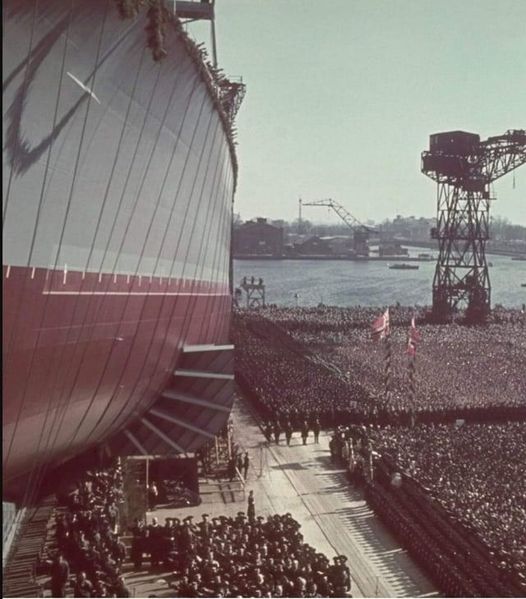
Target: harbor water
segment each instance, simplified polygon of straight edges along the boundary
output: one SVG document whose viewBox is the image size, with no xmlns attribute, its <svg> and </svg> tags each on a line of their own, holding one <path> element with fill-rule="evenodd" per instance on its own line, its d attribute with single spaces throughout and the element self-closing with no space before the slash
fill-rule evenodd
<svg viewBox="0 0 526 599">
<path fill-rule="evenodd" d="M 266 287 L 266 302 L 281 305 L 315 306 L 321 303 L 340 306 L 381 306 L 399 303 L 403 305 L 431 305 L 432 285 L 436 261 L 410 263 L 419 265 L 419 270 L 389 270 L 390 261 L 302 260 L 234 260 L 234 284 L 239 285 L 243 276 L 263 277 Z M 520 287 L 526 280 L 526 261 L 513 261 L 510 257 L 489 255 L 488 260 L 492 265 L 489 270 L 492 292 L 492 305 L 498 304 L 512 308 L 520 308 L 526 301 L 526 287 Z M 411 248 L 410 256 L 429 250 Z"/>
</svg>

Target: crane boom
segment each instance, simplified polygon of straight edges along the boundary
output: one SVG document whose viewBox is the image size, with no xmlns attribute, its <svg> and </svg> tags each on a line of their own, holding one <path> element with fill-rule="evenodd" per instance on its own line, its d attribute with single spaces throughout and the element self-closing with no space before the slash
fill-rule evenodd
<svg viewBox="0 0 526 599">
<path fill-rule="evenodd" d="M 348 211 L 345 207 L 331 199 L 325 199 L 323 200 L 319 200 L 307 203 L 303 202 L 302 206 L 318 206 L 327 207 L 333 210 L 349 228 L 353 229 L 358 226 L 370 232 L 372 229 L 362 223 Z"/>
<path fill-rule="evenodd" d="M 353 232 L 353 249 L 357 256 L 369 256 L 369 250 L 368 242 L 370 233 L 373 229 L 363 224 L 345 208 L 340 204 L 331 199 L 325 199 L 306 203 L 300 200 L 300 206 L 318 206 L 327 207 L 335 212 L 340 218 Z"/>
<path fill-rule="evenodd" d="M 487 141 L 482 143 L 484 162 L 483 169 L 487 182 L 492 182 L 511 171 L 526 163 L 526 130 L 510 130 L 503 135 L 494 137 L 490 137 Z"/>
</svg>

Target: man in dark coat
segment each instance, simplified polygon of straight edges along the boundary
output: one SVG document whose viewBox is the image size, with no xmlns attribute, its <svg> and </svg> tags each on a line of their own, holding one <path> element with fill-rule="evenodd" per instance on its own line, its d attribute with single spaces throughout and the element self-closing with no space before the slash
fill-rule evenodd
<svg viewBox="0 0 526 599">
<path fill-rule="evenodd" d="M 334 596 L 339 597 L 344 597 L 351 589 L 350 569 L 344 564 L 347 559 L 345 556 L 336 556 L 334 559 L 334 564 L 329 568 L 328 575 L 334 590 Z"/>
<path fill-rule="evenodd" d="M 155 483 L 156 482 L 151 482 L 148 488 L 148 501 L 149 509 L 153 511 L 156 507 L 158 502 L 159 494 L 157 487 Z"/>
<path fill-rule="evenodd" d="M 301 430 L 301 435 L 303 443 L 303 445 L 306 445 L 309 432 L 309 426 L 307 421 L 305 420 L 302 425 Z"/>
<path fill-rule="evenodd" d="M 202 541 L 205 546 L 209 546 L 211 542 L 212 532 L 212 526 L 209 520 L 209 514 L 202 514 L 202 522 L 198 525 L 202 537 Z"/>
<path fill-rule="evenodd" d="M 275 442 L 278 446 L 279 444 L 279 440 L 281 431 L 280 428 L 279 422 L 276 420 L 273 427 L 273 430 Z"/>
<path fill-rule="evenodd" d="M 124 579 L 122 575 L 118 576 L 118 577 L 114 587 L 114 593 L 117 598 L 127 598 L 131 596 L 130 591 L 126 585 Z"/>
<path fill-rule="evenodd" d="M 77 579 L 74 588 L 74 596 L 80 598 L 87 598 L 92 597 L 93 591 L 93 587 L 92 583 L 88 580 L 85 572 L 82 571 L 77 575 Z"/>
<path fill-rule="evenodd" d="M 291 423 L 290 420 L 287 420 L 284 428 L 287 446 L 290 446 L 290 444 L 293 432 L 293 428 Z"/>
<path fill-rule="evenodd" d="M 249 522 L 252 526 L 255 522 L 255 503 L 253 491 L 252 489 L 249 493 L 248 500 L 247 514 Z"/>
<path fill-rule="evenodd" d="M 65 591 L 70 572 L 69 564 L 61 553 L 53 562 L 51 569 L 51 579 L 52 597 L 65 597 Z"/>
<path fill-rule="evenodd" d="M 321 428 L 320 423 L 318 418 L 316 416 L 313 421 L 312 427 L 314 435 L 314 440 L 317 445 L 319 442 L 319 436 Z"/>
</svg>

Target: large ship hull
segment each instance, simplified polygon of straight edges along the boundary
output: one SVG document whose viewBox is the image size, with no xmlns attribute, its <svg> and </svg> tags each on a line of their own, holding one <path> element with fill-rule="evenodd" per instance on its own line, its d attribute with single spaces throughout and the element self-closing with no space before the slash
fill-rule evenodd
<svg viewBox="0 0 526 599">
<path fill-rule="evenodd" d="M 231 212 L 235 174 L 233 148 L 225 122 L 198 58 L 175 28 L 169 28 L 166 40 L 167 58 L 154 63 L 145 42 L 144 20 L 126 21 L 119 19 L 113 0 L 46 1 L 14 0 L 4 3 L 3 182 L 3 389 L 4 485 L 42 469 L 109 438 L 153 404 L 173 372 L 184 344 L 219 344 L 227 341 L 230 315 L 229 270 Z"/>
</svg>

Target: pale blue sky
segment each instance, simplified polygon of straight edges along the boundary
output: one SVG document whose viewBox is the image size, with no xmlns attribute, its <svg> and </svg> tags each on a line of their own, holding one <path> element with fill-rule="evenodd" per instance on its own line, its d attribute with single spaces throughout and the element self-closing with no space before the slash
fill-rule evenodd
<svg viewBox="0 0 526 599">
<path fill-rule="evenodd" d="M 429 133 L 458 129 L 476 132 L 485 138 L 512 128 L 526 128 L 526 0 L 216 0 L 216 24 L 219 64 L 231 76 L 242 75 L 248 91 L 237 121 L 240 171 L 235 210 L 245 218 L 257 216 L 296 219 L 298 197 L 306 201 L 331 197 L 343 204 L 361 220 L 379 220 L 396 214 L 433 216 L 435 212 L 435 184 L 420 173 L 420 153 L 427 147 Z M 515 190 L 511 173 L 495 184 L 498 200 L 492 211 L 526 226 L 526 165 L 515 171 Z M 332 221 L 324 210 L 311 208 L 305 216 L 314 220 Z"/>
</svg>

